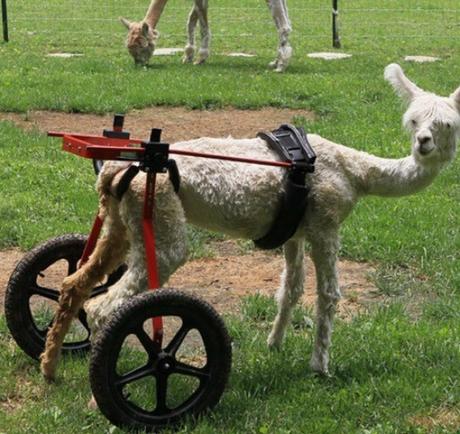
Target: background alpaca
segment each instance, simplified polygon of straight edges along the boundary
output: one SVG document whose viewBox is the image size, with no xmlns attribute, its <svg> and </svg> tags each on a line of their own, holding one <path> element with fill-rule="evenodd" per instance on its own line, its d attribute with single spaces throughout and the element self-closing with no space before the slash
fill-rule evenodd
<svg viewBox="0 0 460 434">
<path fill-rule="evenodd" d="M 310 178 L 311 191 L 307 211 L 297 233 L 284 245 L 285 265 L 277 295 L 278 312 L 267 343 L 272 347 L 280 347 L 293 309 L 304 289 L 304 241 L 308 240 L 317 274 L 317 319 L 316 336 L 310 366 L 316 372 L 328 375 L 329 351 L 335 307 L 340 297 L 336 264 L 339 247 L 339 227 L 359 199 L 367 195 L 400 196 L 414 193 L 426 187 L 455 156 L 457 143 L 460 137 L 460 87 L 449 97 L 442 97 L 423 91 L 408 79 L 397 64 L 386 67 L 385 77 L 409 104 L 402 121 L 412 134 L 411 156 L 399 159 L 381 158 L 334 143 L 316 135 L 309 135 L 309 140 L 317 155 L 316 171 Z M 185 238 L 174 225 L 183 223 L 183 213 L 191 223 L 223 232 L 235 237 L 258 239 L 267 232 L 276 213 L 285 172 L 281 169 L 253 166 L 194 158 L 176 157 L 183 178 L 178 199 L 168 181 L 163 178 L 155 216 L 160 236 L 158 257 L 162 286 L 173 271 L 186 259 Z M 137 176 L 122 201 L 118 202 L 110 193 L 124 167 L 118 163 L 107 163 L 98 180 L 102 212 L 108 215 L 105 231 L 88 263 L 64 281 L 57 318 L 48 335 L 45 352 L 42 356 L 42 371 L 47 378 L 53 378 L 60 346 L 71 319 L 88 295 L 93 285 L 128 257 L 129 268 L 124 279 L 139 282 L 134 291 L 146 290 L 146 273 L 144 261 L 131 259 L 144 253 L 141 224 L 141 200 L 144 181 L 143 176 Z M 218 152 L 264 159 L 277 158 L 262 139 L 203 139 L 178 143 L 173 147 L 205 152 Z M 121 301 L 133 294 L 117 284 L 107 293 L 88 304 L 88 313 L 95 334 Z"/>
<path fill-rule="evenodd" d="M 141 22 L 131 22 L 121 17 L 121 21 L 128 29 L 127 47 L 136 64 L 146 64 L 154 52 L 154 41 L 158 34 L 155 29 L 164 8 L 168 0 L 152 0 L 145 17 Z M 194 4 L 188 16 L 187 29 L 187 41 L 183 59 L 184 63 L 192 62 L 195 54 L 195 29 L 199 20 L 200 26 L 201 44 L 195 64 L 201 64 L 209 57 L 210 32 L 208 22 L 208 0 L 193 0 Z M 291 25 L 288 14 L 286 0 L 266 0 L 269 7 L 279 35 L 279 42 L 277 58 L 268 65 L 280 73 L 285 70 L 292 55 L 292 50 L 288 38 L 291 31 Z"/>
</svg>

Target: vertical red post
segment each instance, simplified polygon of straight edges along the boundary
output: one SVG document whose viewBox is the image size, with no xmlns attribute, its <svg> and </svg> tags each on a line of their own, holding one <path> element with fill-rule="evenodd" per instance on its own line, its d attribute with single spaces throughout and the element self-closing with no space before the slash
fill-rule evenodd
<svg viewBox="0 0 460 434">
<path fill-rule="evenodd" d="M 95 219 L 90 233 L 80 260 L 79 268 L 85 263 L 86 263 L 89 257 L 93 252 L 99 236 L 103 224 L 103 220 L 98 214 Z"/>
<path fill-rule="evenodd" d="M 150 289 L 154 290 L 159 288 L 160 284 L 156 257 L 155 234 L 152 220 L 155 201 L 155 190 L 156 174 L 151 172 L 147 172 L 144 198 L 143 221 L 143 227 L 146 259 L 146 263 L 148 275 L 148 284 Z M 154 317 L 152 321 L 154 331 L 153 342 L 161 349 L 163 333 L 163 322 L 162 317 Z"/>
</svg>

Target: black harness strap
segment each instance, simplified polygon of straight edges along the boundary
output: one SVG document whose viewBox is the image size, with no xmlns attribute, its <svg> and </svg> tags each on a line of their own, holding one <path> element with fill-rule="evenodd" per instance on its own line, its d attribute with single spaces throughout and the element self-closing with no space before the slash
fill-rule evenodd
<svg viewBox="0 0 460 434">
<path fill-rule="evenodd" d="M 140 170 L 139 166 L 132 164 L 123 174 L 120 179 L 118 183 L 116 188 L 115 195 L 118 200 L 121 200 L 123 196 L 129 188 L 131 182 Z M 167 167 L 169 175 L 170 180 L 173 186 L 175 192 L 178 193 L 180 186 L 180 176 L 178 168 L 175 160 L 168 160 Z"/>
<path fill-rule="evenodd" d="M 137 165 L 132 164 L 123 174 L 120 179 L 116 187 L 115 196 L 120 202 L 123 196 L 129 188 L 131 182 L 138 173 L 140 169 Z"/>
<path fill-rule="evenodd" d="M 261 138 L 286 161 L 292 162 L 292 166 L 289 170 L 286 180 L 285 191 L 281 199 L 281 207 L 268 233 L 260 239 L 254 241 L 255 245 L 262 249 L 273 249 L 282 245 L 294 235 L 304 215 L 308 200 L 308 195 L 310 188 L 306 184 L 306 173 L 314 173 L 314 164 L 316 159 L 316 155 L 310 145 L 304 130 L 287 124 L 270 133 L 263 132 L 256 135 Z"/>
</svg>

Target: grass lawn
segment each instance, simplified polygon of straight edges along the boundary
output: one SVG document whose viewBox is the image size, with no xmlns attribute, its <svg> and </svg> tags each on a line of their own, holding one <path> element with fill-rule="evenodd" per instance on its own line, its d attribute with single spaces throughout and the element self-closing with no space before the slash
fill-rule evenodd
<svg viewBox="0 0 460 434">
<path fill-rule="evenodd" d="M 136 20 L 142 16 L 145 2 L 132 1 L 132 11 L 116 2 L 82 2 L 67 20 L 43 21 L 42 17 L 63 17 L 69 2 L 47 0 L 41 3 L 10 2 L 10 44 L 0 44 L 0 111 L 26 112 L 36 109 L 101 113 L 126 111 L 151 105 L 183 105 L 199 110 L 225 107 L 254 108 L 268 106 L 303 108 L 316 112 L 315 121 L 297 120 L 304 128 L 334 140 L 381 156 L 400 157 L 409 153 L 409 140 L 401 128 L 402 105 L 383 78 L 383 66 L 398 61 L 413 80 L 425 89 L 447 96 L 460 84 L 460 64 L 458 35 L 460 11 L 456 0 L 408 1 L 403 10 L 398 1 L 353 1 L 341 11 L 343 51 L 354 57 L 332 63 L 305 57 L 309 51 L 330 51 L 329 11 L 320 0 L 309 1 L 308 11 L 300 0 L 289 1 L 293 24 L 294 58 L 286 74 L 278 75 L 266 70 L 277 42 L 269 13 L 263 1 L 245 0 L 246 9 L 238 8 L 232 21 L 226 11 L 230 3 L 222 0 L 211 13 L 214 54 L 204 66 L 181 65 L 179 56 L 154 57 L 151 68 L 134 68 L 123 46 L 124 29 L 114 21 L 120 14 Z M 211 433 L 454 433 L 460 431 L 460 219 L 460 162 L 458 158 L 427 190 L 409 198 L 389 199 L 371 198 L 361 202 L 343 227 L 342 257 L 376 263 L 375 281 L 382 292 L 392 297 L 389 302 L 360 315 L 350 323 L 337 322 L 332 353 L 332 379 L 320 379 L 309 374 L 307 364 L 311 349 L 311 333 L 300 325 L 290 330 L 284 351 L 273 354 L 266 351 L 265 340 L 274 312 L 273 302 L 256 297 L 248 299 L 241 316 L 226 318 L 234 343 L 234 361 L 229 388 L 215 411 L 193 428 L 188 424 L 184 432 Z M 60 152 L 58 142 L 36 132 L 25 132 L 0 118 L 0 248 L 16 246 L 26 249 L 52 236 L 88 230 L 96 204 L 93 174 L 85 161 Z M 89 391 L 86 360 L 68 360 L 62 365 L 60 385 L 44 386 L 36 365 L 16 347 L 0 317 L 0 433 L 116 432 L 101 415 L 85 409 Z M 170 3 L 160 25 L 162 47 L 176 47 L 184 44 L 184 26 L 189 4 Z M 441 57 L 441 61 L 428 64 L 407 63 L 403 59 L 408 53 Z M 199 255 L 211 234 L 191 230 L 194 252 Z M 47 53 L 59 51 L 78 52 L 84 56 L 67 59 L 45 57 Z M 236 58 L 223 55 L 234 50 L 257 54 L 251 58 Z"/>
</svg>

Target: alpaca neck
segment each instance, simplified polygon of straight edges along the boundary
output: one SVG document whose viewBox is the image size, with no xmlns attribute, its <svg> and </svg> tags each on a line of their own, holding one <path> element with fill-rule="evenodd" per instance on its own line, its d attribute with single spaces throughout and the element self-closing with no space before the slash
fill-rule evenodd
<svg viewBox="0 0 460 434">
<path fill-rule="evenodd" d="M 143 21 L 147 23 L 152 29 L 156 28 L 156 26 L 159 20 L 163 10 L 168 0 L 152 0 L 150 4 L 146 14 Z"/>
<path fill-rule="evenodd" d="M 415 193 L 430 185 L 441 170 L 443 166 L 442 164 L 434 164 L 426 165 L 419 163 L 412 155 L 408 157 L 399 159 L 386 159 L 373 156 L 369 156 L 368 166 L 363 180 L 365 194 L 384 196 L 402 196 Z"/>
</svg>

